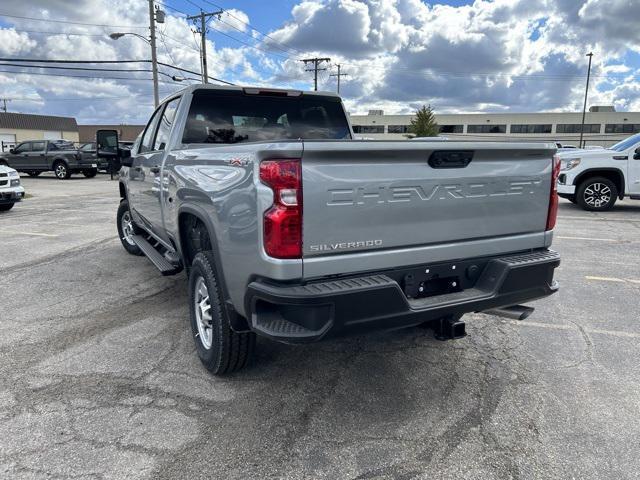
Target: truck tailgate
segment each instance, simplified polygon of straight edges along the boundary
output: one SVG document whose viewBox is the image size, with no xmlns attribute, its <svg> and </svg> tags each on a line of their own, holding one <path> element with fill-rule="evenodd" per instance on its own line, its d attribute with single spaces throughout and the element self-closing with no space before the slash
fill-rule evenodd
<svg viewBox="0 0 640 480">
<path fill-rule="evenodd" d="M 303 259 L 352 254 L 359 252 L 433 245 L 440 245 L 545 231 L 547 219 L 554 145 L 535 143 L 426 142 L 416 141 L 305 141 L 302 163 L 304 216 L 303 221 Z M 470 154 L 472 160 L 463 167 Z"/>
</svg>

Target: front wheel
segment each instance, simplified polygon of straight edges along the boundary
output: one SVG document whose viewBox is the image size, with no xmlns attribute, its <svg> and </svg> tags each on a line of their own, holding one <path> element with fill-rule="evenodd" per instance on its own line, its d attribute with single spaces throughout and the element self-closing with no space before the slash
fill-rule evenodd
<svg viewBox="0 0 640 480">
<path fill-rule="evenodd" d="M 251 358 L 255 344 L 255 336 L 254 332 L 240 333 L 232 331 L 220 290 L 220 285 L 215 270 L 214 258 L 211 251 L 202 251 L 195 256 L 190 270 L 189 281 L 190 321 L 198 356 L 205 367 L 215 375 L 222 375 L 240 370 L 248 364 Z"/>
<path fill-rule="evenodd" d="M 67 166 L 64 162 L 58 161 L 60 162 L 56 162 L 53 166 L 54 173 L 56 177 L 57 178 L 61 180 L 68 179 L 69 179 L 71 175 L 71 171 L 70 171 Z"/>
<path fill-rule="evenodd" d="M 7 211 L 11 209 L 14 205 L 16 203 L 8 203 L 6 204 L 0 204 L 0 211 Z"/>
<path fill-rule="evenodd" d="M 577 189 L 576 198 L 577 202 L 583 209 L 591 211 L 605 211 L 611 209 L 614 205 L 618 196 L 618 190 L 615 184 L 607 178 L 603 177 L 592 177 L 582 182 Z"/>
<path fill-rule="evenodd" d="M 134 223 L 131 214 L 128 202 L 127 200 L 122 200 L 117 211 L 117 226 L 119 237 L 123 246 L 127 252 L 133 255 L 140 256 L 144 254 L 134 242 L 132 236 L 138 233 L 138 229 Z"/>
</svg>

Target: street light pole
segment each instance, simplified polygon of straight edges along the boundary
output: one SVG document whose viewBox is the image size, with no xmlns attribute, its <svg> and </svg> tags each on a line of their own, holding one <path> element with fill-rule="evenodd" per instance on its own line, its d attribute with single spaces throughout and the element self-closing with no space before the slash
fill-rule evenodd
<svg viewBox="0 0 640 480">
<path fill-rule="evenodd" d="M 152 71 L 154 95 L 154 104 L 157 109 L 159 102 L 158 71 L 157 61 L 156 46 L 155 21 L 155 17 L 154 4 L 153 0 L 148 0 L 149 8 L 150 35 L 150 39 L 152 67 Z"/>
<path fill-rule="evenodd" d="M 584 100 L 581 125 L 579 145 L 578 146 L 579 148 L 583 148 L 583 141 L 585 118 L 588 93 L 591 66 L 593 54 L 591 51 L 587 56 L 589 57 L 588 66 L 588 71 L 586 83 Z"/>
</svg>

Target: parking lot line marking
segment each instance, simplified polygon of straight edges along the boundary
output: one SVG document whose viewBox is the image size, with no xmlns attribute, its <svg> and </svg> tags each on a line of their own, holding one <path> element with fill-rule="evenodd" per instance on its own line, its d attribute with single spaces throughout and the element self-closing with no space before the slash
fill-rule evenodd
<svg viewBox="0 0 640 480">
<path fill-rule="evenodd" d="M 612 277 L 589 276 L 588 276 L 584 277 L 588 280 L 601 281 L 616 282 L 625 283 L 625 280 L 620 278 Z"/>
<path fill-rule="evenodd" d="M 640 285 L 640 280 L 634 279 L 630 279 L 611 277 L 586 276 L 585 277 L 587 280 L 604 281 L 622 283 L 624 283 L 636 285 Z"/>
<path fill-rule="evenodd" d="M 640 223 L 640 220 L 633 220 L 621 218 L 608 218 L 598 217 L 570 216 L 558 216 L 558 219 L 580 220 L 593 221 L 593 220 L 600 221 L 613 221 L 629 223 Z"/>
<path fill-rule="evenodd" d="M 538 322 L 511 320 L 507 320 L 508 323 L 515 325 L 557 330 L 570 330 L 578 332 L 578 328 L 571 325 L 561 324 L 550 324 Z M 597 329 L 589 328 L 585 327 L 584 330 L 587 333 L 629 338 L 640 338 L 640 333 L 619 331 L 615 330 Z"/>
<path fill-rule="evenodd" d="M 8 234 L 17 235 L 38 236 L 55 238 L 60 236 L 56 234 L 50 234 L 31 232 L 20 232 L 3 230 L 3 233 Z"/>
<path fill-rule="evenodd" d="M 596 241 L 609 242 L 618 242 L 618 240 L 614 239 L 597 238 L 583 237 L 558 236 L 554 237 L 557 239 L 576 240 Z"/>
</svg>

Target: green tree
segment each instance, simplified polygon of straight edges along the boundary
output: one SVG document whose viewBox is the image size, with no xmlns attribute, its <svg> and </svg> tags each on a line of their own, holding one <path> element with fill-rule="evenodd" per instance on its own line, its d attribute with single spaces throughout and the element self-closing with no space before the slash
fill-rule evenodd
<svg viewBox="0 0 640 480">
<path fill-rule="evenodd" d="M 411 120 L 411 124 L 409 128 L 409 131 L 412 136 L 419 137 L 435 137 L 440 133 L 438 124 L 437 123 L 432 109 L 430 105 L 424 105 L 416 111 L 415 118 Z"/>
</svg>

